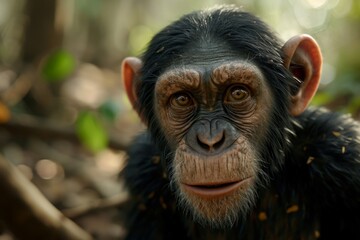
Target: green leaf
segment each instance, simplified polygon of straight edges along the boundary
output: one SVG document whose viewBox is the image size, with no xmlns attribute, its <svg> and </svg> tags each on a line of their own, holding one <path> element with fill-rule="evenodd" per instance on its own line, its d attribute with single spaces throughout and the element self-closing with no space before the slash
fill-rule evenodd
<svg viewBox="0 0 360 240">
<path fill-rule="evenodd" d="M 102 123 L 98 117 L 94 113 L 90 112 L 84 112 L 79 114 L 76 123 L 76 132 L 79 138 L 83 145 L 93 152 L 97 152 L 102 150 L 107 147 L 108 141 L 108 136 L 106 131 Z"/>
<path fill-rule="evenodd" d="M 115 120 L 120 110 L 120 108 L 118 104 L 112 101 L 108 101 L 101 105 L 101 106 L 99 110 L 102 115 L 103 116 L 112 121 Z"/>
<path fill-rule="evenodd" d="M 42 72 L 45 79 L 50 82 L 57 82 L 61 81 L 67 77 L 72 73 L 75 68 L 75 62 L 76 62 L 72 54 L 64 50 L 59 50 L 55 52 L 48 56 L 43 67 Z"/>
</svg>

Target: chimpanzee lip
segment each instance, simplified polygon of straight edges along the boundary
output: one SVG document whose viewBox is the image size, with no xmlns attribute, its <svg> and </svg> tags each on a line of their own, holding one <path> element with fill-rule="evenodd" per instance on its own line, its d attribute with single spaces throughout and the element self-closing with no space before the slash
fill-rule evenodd
<svg viewBox="0 0 360 240">
<path fill-rule="evenodd" d="M 235 181 L 219 182 L 213 182 L 196 184 L 182 183 L 183 186 L 186 191 L 190 193 L 198 196 L 204 198 L 214 198 L 223 197 L 232 193 L 238 189 L 242 187 L 242 188 L 246 187 L 249 183 L 251 181 L 252 177 L 248 177 L 243 179 Z"/>
</svg>

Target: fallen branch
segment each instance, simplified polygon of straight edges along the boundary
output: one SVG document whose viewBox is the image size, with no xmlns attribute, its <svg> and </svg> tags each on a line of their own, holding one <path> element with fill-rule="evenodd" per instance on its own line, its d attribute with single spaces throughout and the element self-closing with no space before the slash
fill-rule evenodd
<svg viewBox="0 0 360 240">
<path fill-rule="evenodd" d="M 7 228 L 19 239 L 69 239 L 89 240 L 93 238 L 73 222 L 67 218 L 50 203 L 31 182 L 26 179 L 16 168 L 1 156 L 0 157 L 0 219 L 5 223 Z"/>
<path fill-rule="evenodd" d="M 13 116 L 9 121 L 4 123 L 0 123 L 0 129 L 3 129 L 9 132 L 13 136 L 20 136 L 23 140 L 24 136 L 35 136 L 42 139 L 47 140 L 61 139 L 69 141 L 81 145 L 80 141 L 77 136 L 74 129 L 71 127 L 62 126 L 58 124 L 52 123 L 48 121 L 39 119 L 26 115 L 22 116 Z M 110 131 L 109 136 L 109 147 L 114 149 L 121 150 L 125 150 L 130 143 L 130 137 L 119 137 L 123 135 L 118 133 L 116 135 L 112 135 Z"/>
<path fill-rule="evenodd" d="M 62 211 L 64 215 L 72 219 L 78 218 L 90 213 L 103 210 L 105 209 L 114 208 L 120 208 L 127 203 L 128 199 L 128 195 L 124 193 L 121 193 L 106 199 L 101 199 L 96 201 L 91 204 L 84 206 L 75 207 L 75 208 L 66 209 Z"/>
</svg>

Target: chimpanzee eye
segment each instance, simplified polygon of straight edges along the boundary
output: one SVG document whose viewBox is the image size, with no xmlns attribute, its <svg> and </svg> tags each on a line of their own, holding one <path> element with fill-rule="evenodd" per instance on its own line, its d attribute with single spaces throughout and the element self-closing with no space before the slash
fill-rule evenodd
<svg viewBox="0 0 360 240">
<path fill-rule="evenodd" d="M 239 102 L 244 100 L 248 98 L 250 94 L 247 88 L 243 86 L 233 86 L 229 88 L 225 96 L 225 102 Z"/>
<path fill-rule="evenodd" d="M 189 95 L 190 94 L 185 93 L 181 92 L 183 93 L 180 93 L 173 95 L 170 101 L 171 105 L 175 107 L 188 107 L 193 105 L 194 103 L 192 99 Z"/>
</svg>

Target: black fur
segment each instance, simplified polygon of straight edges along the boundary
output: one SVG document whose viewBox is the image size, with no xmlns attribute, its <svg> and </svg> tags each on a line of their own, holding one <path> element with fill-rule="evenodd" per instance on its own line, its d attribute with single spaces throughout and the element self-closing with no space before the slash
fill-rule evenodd
<svg viewBox="0 0 360 240">
<path fill-rule="evenodd" d="M 214 10 L 189 14 L 166 28 L 154 37 L 142 59 L 144 63 L 139 91 L 140 104 L 139 108 L 148 121 L 149 130 L 137 138 L 128 153 L 129 159 L 123 175 L 130 192 L 132 200 L 126 215 L 128 239 L 220 239 L 230 239 L 360 239 L 360 125 L 348 116 L 344 116 L 321 109 L 308 109 L 300 117 L 293 119 L 287 112 L 291 92 L 297 87 L 297 82 L 282 65 L 281 43 L 263 22 L 250 14 L 231 8 L 219 8 Z M 174 195 L 169 186 L 169 162 L 172 158 L 171 152 L 153 111 L 154 85 L 159 75 L 175 61 L 181 61 L 183 54 L 196 45 L 213 39 L 224 42 L 233 50 L 252 60 L 262 71 L 269 83 L 275 100 L 271 120 L 271 126 L 267 134 L 267 141 L 262 148 L 263 170 L 267 175 L 262 185 L 258 185 L 258 196 L 255 208 L 242 218 L 230 229 L 217 230 L 204 228 L 185 215 L 182 209 L 177 208 Z"/>
</svg>

